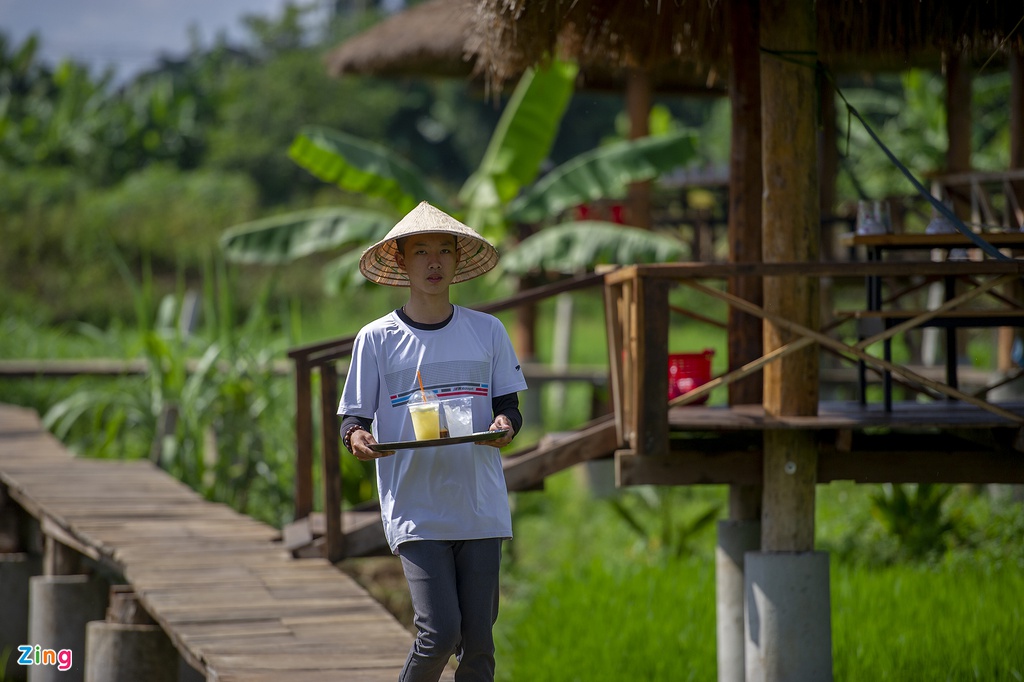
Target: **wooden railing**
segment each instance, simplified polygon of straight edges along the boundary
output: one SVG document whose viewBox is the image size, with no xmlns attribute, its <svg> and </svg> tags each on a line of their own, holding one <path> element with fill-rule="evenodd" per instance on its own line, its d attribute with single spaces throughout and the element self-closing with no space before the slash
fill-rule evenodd
<svg viewBox="0 0 1024 682">
<path fill-rule="evenodd" d="M 1005 323 L 1007 317 L 1018 317 L 1019 301 L 1014 311 L 998 310 L 962 314 L 967 303 L 1024 275 L 1024 261 L 961 262 L 716 264 L 641 265 L 625 267 L 606 275 L 606 309 L 610 372 L 619 441 L 635 455 L 664 455 L 669 447 L 669 407 L 689 404 L 715 390 L 763 369 L 765 365 L 813 345 L 857 362 L 862 362 L 881 372 L 890 372 L 940 395 L 972 404 L 1013 424 L 1022 424 L 1024 418 L 947 384 L 920 375 L 906 366 L 870 354 L 866 349 L 910 329 L 952 321 L 963 326 L 981 326 L 987 316 Z M 967 282 L 970 289 L 936 309 L 911 313 L 894 311 L 892 323 L 880 332 L 850 345 L 829 333 L 838 322 L 856 319 L 862 310 L 839 311 L 820 329 L 809 329 L 706 283 L 750 276 L 825 279 L 935 277 L 955 277 Z M 726 303 L 732 309 L 761 318 L 794 335 L 793 341 L 668 402 L 668 330 L 669 290 L 679 284 Z M 653 396 L 667 396 L 663 401 Z"/>
<path fill-rule="evenodd" d="M 933 178 L 933 194 L 944 200 L 957 200 L 969 205 L 972 222 L 979 226 L 984 225 L 989 229 L 1001 228 L 1007 230 L 1024 230 L 1024 168 L 1002 171 L 977 171 L 937 176 Z"/>
<path fill-rule="evenodd" d="M 313 511 L 314 421 L 313 374 L 319 374 L 319 394 L 322 485 L 323 489 L 324 535 L 327 559 L 338 562 L 345 554 L 342 517 L 339 422 L 336 413 L 339 399 L 337 363 L 351 355 L 355 335 L 293 348 L 287 355 L 294 362 L 296 404 L 295 520 L 307 518 Z M 588 274 L 526 290 L 508 298 L 474 307 L 475 310 L 492 314 L 530 304 L 561 294 L 603 285 L 603 274 Z"/>
</svg>

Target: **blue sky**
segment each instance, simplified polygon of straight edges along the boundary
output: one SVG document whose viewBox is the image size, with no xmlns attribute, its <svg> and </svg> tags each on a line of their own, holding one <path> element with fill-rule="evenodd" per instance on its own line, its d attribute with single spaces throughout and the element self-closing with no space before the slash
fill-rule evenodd
<svg viewBox="0 0 1024 682">
<path fill-rule="evenodd" d="M 33 30 L 40 35 L 43 60 L 54 64 L 66 57 L 89 65 L 97 74 L 107 66 L 115 66 L 119 80 L 152 66 L 160 54 L 181 56 L 190 46 L 189 28 L 196 27 L 201 45 L 211 45 L 218 34 L 225 31 L 230 38 L 239 39 L 245 35 L 240 19 L 244 15 L 278 16 L 288 0 L 0 0 L 0 30 L 18 46 Z M 301 4 L 310 4 L 312 0 L 302 0 Z"/>
</svg>

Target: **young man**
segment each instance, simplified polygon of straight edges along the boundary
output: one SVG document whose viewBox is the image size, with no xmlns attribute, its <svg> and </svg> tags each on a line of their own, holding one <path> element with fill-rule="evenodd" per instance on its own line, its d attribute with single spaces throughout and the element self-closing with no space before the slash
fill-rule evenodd
<svg viewBox="0 0 1024 682">
<path fill-rule="evenodd" d="M 511 537 L 511 519 L 499 448 L 510 443 L 522 425 L 517 393 L 527 387 L 506 330 L 495 317 L 450 304 L 449 286 L 488 272 L 498 261 L 497 251 L 475 231 L 424 201 L 362 255 L 359 269 L 371 281 L 385 285 L 410 287 L 407 304 L 364 327 L 358 334 L 339 409 L 344 445 L 360 460 L 375 459 L 384 531 L 392 551 L 399 556 L 409 585 L 418 633 L 399 678 L 401 682 L 437 681 L 453 652 L 458 657 L 457 682 L 493 681 L 494 653 L 492 630 L 498 611 L 498 579 L 502 540 Z M 423 392 L 443 397 L 472 396 L 474 431 L 502 431 L 498 439 L 379 452 L 370 445 L 416 440 L 408 409 L 409 397 Z"/>
</svg>

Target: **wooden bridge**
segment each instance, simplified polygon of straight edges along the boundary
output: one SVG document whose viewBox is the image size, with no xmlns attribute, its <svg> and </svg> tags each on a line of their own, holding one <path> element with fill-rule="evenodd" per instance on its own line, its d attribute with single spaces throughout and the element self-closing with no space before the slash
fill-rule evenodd
<svg viewBox="0 0 1024 682">
<path fill-rule="evenodd" d="M 294 559 L 281 546 L 277 530 L 202 497 L 148 462 L 76 458 L 43 429 L 34 412 L 0 404 L 0 534 L 8 560 L 0 565 L 4 633 L 16 640 L 0 643 L 0 647 L 28 645 L 72 650 L 73 669 L 52 674 L 59 680 L 92 679 L 96 682 L 190 680 L 258 682 L 285 679 L 291 682 L 396 680 L 412 640 L 411 634 L 353 580 L 323 559 Z M 22 679 L 28 669 L 18 666 L 15 647 L 4 679 Z M 109 649 L 135 653 L 135 661 L 117 663 Z M 30 628 L 26 606 L 30 576 L 33 601 Z M 107 641 L 106 648 L 85 638 L 86 622 L 105 620 L 106 630 L 96 621 L 88 625 L 90 640 Z M 36 668 L 32 679 L 46 679 L 50 669 Z M 144 645 L 134 642 L 125 631 L 147 639 Z M 57 610 L 50 619 L 44 612 L 48 606 Z"/>
</svg>

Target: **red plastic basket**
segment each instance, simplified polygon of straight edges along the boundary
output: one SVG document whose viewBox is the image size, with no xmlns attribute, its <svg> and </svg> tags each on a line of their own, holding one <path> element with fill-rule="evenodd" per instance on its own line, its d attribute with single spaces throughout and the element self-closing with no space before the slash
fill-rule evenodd
<svg viewBox="0 0 1024 682">
<path fill-rule="evenodd" d="M 710 381 L 711 377 L 711 364 L 715 351 L 711 349 L 707 349 L 698 353 L 677 353 L 669 355 L 668 374 L 668 396 L 670 400 Z M 709 396 L 705 395 L 687 405 L 696 405 L 706 403 Z"/>
</svg>

